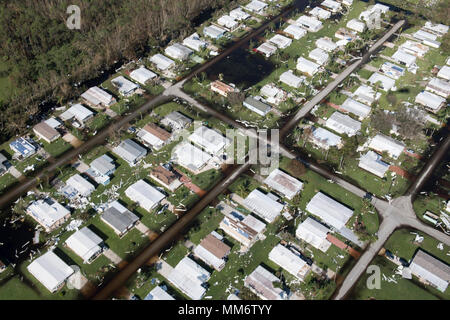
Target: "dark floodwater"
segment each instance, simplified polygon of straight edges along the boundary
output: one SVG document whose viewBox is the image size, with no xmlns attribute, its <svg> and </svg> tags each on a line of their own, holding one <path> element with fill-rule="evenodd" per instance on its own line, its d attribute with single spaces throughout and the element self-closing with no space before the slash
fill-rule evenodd
<svg viewBox="0 0 450 320">
<path fill-rule="evenodd" d="M 270 61 L 265 59 L 261 54 L 251 52 L 245 48 L 238 48 L 226 58 L 218 62 L 207 70 L 208 79 L 214 80 L 218 79 L 219 74 L 223 74 L 223 80 L 228 83 L 232 83 L 241 89 L 245 89 L 254 85 L 262 80 L 270 74 L 275 68 L 275 67 Z"/>
</svg>

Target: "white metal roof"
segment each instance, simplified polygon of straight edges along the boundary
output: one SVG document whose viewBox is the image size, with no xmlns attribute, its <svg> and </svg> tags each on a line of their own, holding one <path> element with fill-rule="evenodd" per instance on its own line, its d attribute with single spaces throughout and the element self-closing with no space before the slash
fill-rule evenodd
<svg viewBox="0 0 450 320">
<path fill-rule="evenodd" d="M 323 192 L 318 192 L 310 201 L 306 206 L 306 210 L 315 215 L 319 217 L 326 223 L 334 227 L 338 230 L 345 226 L 347 222 L 353 214 L 353 210 L 350 209 L 339 202 L 322 193 Z"/>
<path fill-rule="evenodd" d="M 403 63 L 407 66 L 409 66 L 415 63 L 416 59 L 416 56 L 409 54 L 405 52 L 401 49 L 399 49 L 393 54 L 392 59 L 394 59 L 396 61 Z"/>
<path fill-rule="evenodd" d="M 341 137 L 333 133 L 326 129 L 319 127 L 313 129 L 313 134 L 312 132 L 314 142 L 327 147 L 338 146 L 342 141 Z"/>
<path fill-rule="evenodd" d="M 277 46 L 278 48 L 283 49 L 287 48 L 288 47 L 292 44 L 292 39 L 291 39 L 279 34 L 276 34 L 276 35 L 269 39 L 269 41 Z"/>
<path fill-rule="evenodd" d="M 225 27 L 229 29 L 233 29 L 237 27 L 239 24 L 235 19 L 228 15 L 224 15 L 218 19 L 217 22 L 220 25 Z"/>
<path fill-rule="evenodd" d="M 324 37 L 317 39 L 315 43 L 316 46 L 328 52 L 330 52 L 336 49 L 337 47 L 336 43 L 334 43 L 331 39 Z"/>
<path fill-rule="evenodd" d="M 450 266 L 447 264 L 437 259 L 423 250 L 418 250 L 411 262 L 410 267 L 411 273 L 421 278 L 426 280 L 430 283 L 437 287 L 441 292 L 445 292 L 447 288 L 450 281 Z"/>
<path fill-rule="evenodd" d="M 189 143 L 185 142 L 180 144 L 176 146 L 173 152 L 173 155 L 178 164 L 179 164 L 194 172 L 201 169 L 203 167 L 209 162 L 212 157 L 207 153 Z"/>
<path fill-rule="evenodd" d="M 328 61 L 329 57 L 328 53 L 322 49 L 318 48 L 316 48 L 309 52 L 309 54 L 308 57 L 316 61 L 317 64 L 322 65 Z"/>
<path fill-rule="evenodd" d="M 282 74 L 281 75 L 279 79 L 280 82 L 284 83 L 289 86 L 291 86 L 295 88 L 299 88 L 302 83 L 304 82 L 305 78 L 303 77 L 299 77 L 294 74 L 292 70 L 288 70 Z"/>
<path fill-rule="evenodd" d="M 250 3 L 245 6 L 246 9 L 253 12 L 260 13 L 268 6 L 266 3 L 258 0 L 252 0 Z"/>
<path fill-rule="evenodd" d="M 379 152 L 383 152 L 386 151 L 390 156 L 394 158 L 398 158 L 405 148 L 404 144 L 392 138 L 382 134 L 377 134 L 371 141 L 369 145 L 369 148 L 371 148 Z"/>
<path fill-rule="evenodd" d="M 274 287 L 273 282 L 281 282 L 278 278 L 266 269 L 260 265 L 252 272 L 252 273 L 245 278 L 244 282 L 246 286 L 251 288 L 258 293 L 259 297 L 265 300 L 281 300 L 286 299 L 286 295 L 284 291 L 280 288 Z"/>
<path fill-rule="evenodd" d="M 78 174 L 76 174 L 72 176 L 66 181 L 66 184 L 76 190 L 80 195 L 88 197 L 95 189 L 95 186 Z"/>
<path fill-rule="evenodd" d="M 277 51 L 277 47 L 268 42 L 265 42 L 258 46 L 256 50 L 264 54 L 268 57 L 275 53 Z"/>
<path fill-rule="evenodd" d="M 410 53 L 420 57 L 422 57 L 428 52 L 429 48 L 429 47 L 415 41 L 408 40 L 398 47 L 408 53 Z"/>
<path fill-rule="evenodd" d="M 369 82 L 373 85 L 378 82 L 381 82 L 381 89 L 383 89 L 385 91 L 389 91 L 395 84 L 395 80 L 388 77 L 377 72 L 376 72 L 372 74 L 368 80 L 368 82 Z"/>
<path fill-rule="evenodd" d="M 163 289 L 159 286 L 156 286 L 155 288 L 151 290 L 144 300 L 176 300 L 170 295 Z"/>
<path fill-rule="evenodd" d="M 383 178 L 386 172 L 389 168 L 389 164 L 381 160 L 381 156 L 376 153 L 372 151 L 368 151 L 366 154 L 361 156 L 359 162 L 358 166 L 367 171 L 372 173 L 377 176 L 381 178 Z"/>
<path fill-rule="evenodd" d="M 310 15 L 316 17 L 320 19 L 327 19 L 331 17 L 331 12 L 320 7 L 314 7 L 309 13 Z"/>
<path fill-rule="evenodd" d="M 450 67 L 448 66 L 443 66 L 439 71 L 437 75 L 439 77 L 448 80 L 450 80 Z"/>
<path fill-rule="evenodd" d="M 255 188 L 244 200 L 244 205 L 250 210 L 265 220 L 270 223 L 274 221 L 276 217 L 280 215 L 284 207 L 282 204 L 274 200 L 267 195 Z"/>
<path fill-rule="evenodd" d="M 433 41 L 437 40 L 437 36 L 433 34 L 428 32 L 421 29 L 421 30 L 416 31 L 412 36 L 417 39 L 422 40 L 433 40 Z"/>
<path fill-rule="evenodd" d="M 341 6 L 342 5 L 338 2 L 333 0 L 326 0 L 322 2 L 321 5 L 326 7 L 330 9 L 335 12 L 339 10 L 340 10 Z"/>
<path fill-rule="evenodd" d="M 308 216 L 305 221 L 298 225 L 296 232 L 296 236 L 310 244 L 317 249 L 322 250 L 320 251 L 326 252 L 331 244 L 326 238 L 328 233 L 330 232 L 330 229 Z"/>
<path fill-rule="evenodd" d="M 28 206 L 27 210 L 38 222 L 42 224 L 48 228 L 52 227 L 54 223 L 62 219 L 68 215 L 71 212 L 63 206 L 54 199 L 52 198 L 48 198 L 44 199 L 40 199 L 33 202 Z"/>
<path fill-rule="evenodd" d="M 217 270 L 221 268 L 225 263 L 225 259 L 220 259 L 208 250 L 202 246 L 198 244 L 193 251 L 196 256 L 202 260 L 207 264 L 211 266 L 215 269 Z"/>
<path fill-rule="evenodd" d="M 74 270 L 69 266 L 62 260 L 52 251 L 49 251 L 33 261 L 26 269 L 47 288 L 50 292 L 54 292 L 66 279 L 74 273 Z"/>
<path fill-rule="evenodd" d="M 140 180 L 135 183 L 126 189 L 125 193 L 127 197 L 136 202 L 140 206 L 148 211 L 152 210 L 155 207 L 165 198 L 165 195 L 160 192 L 159 190 L 147 183 L 144 180 Z"/>
<path fill-rule="evenodd" d="M 280 244 L 279 244 L 270 251 L 269 255 L 269 259 L 296 277 L 303 277 L 310 268 L 307 264 L 305 260 L 304 260 L 298 255 L 293 252 L 286 247 Z"/>
<path fill-rule="evenodd" d="M 137 88 L 138 90 L 139 86 L 122 76 L 119 76 L 111 80 L 112 84 L 116 86 L 118 89 L 119 93 L 123 95 L 127 95 L 133 93 Z"/>
<path fill-rule="evenodd" d="M 347 28 L 354 30 L 358 32 L 363 32 L 365 28 L 365 23 L 362 21 L 358 19 L 352 19 L 348 21 L 346 25 Z"/>
<path fill-rule="evenodd" d="M 183 41 L 183 45 L 184 45 L 187 47 L 193 49 L 191 50 L 199 51 L 203 48 L 207 46 L 208 44 L 207 42 L 202 40 L 197 33 L 195 33 L 190 36 L 184 39 Z"/>
<path fill-rule="evenodd" d="M 73 233 L 66 241 L 67 246 L 72 250 L 86 262 L 90 259 L 101 250 L 100 244 L 104 241 L 90 229 L 87 226 Z"/>
<path fill-rule="evenodd" d="M 101 89 L 96 86 L 90 88 L 85 92 L 81 95 L 81 96 L 89 102 L 94 105 L 104 104 L 105 105 L 110 105 L 113 101 L 114 99 L 112 95 Z"/>
<path fill-rule="evenodd" d="M 429 21 L 427 21 L 423 27 L 439 35 L 443 35 L 447 33 L 449 29 L 449 26 L 442 24 L 435 24 Z"/>
<path fill-rule="evenodd" d="M 300 192 L 303 186 L 303 183 L 295 178 L 277 168 L 270 173 L 268 177 L 264 181 L 264 183 L 273 189 L 283 194 L 287 198 L 291 200 L 296 194 Z"/>
<path fill-rule="evenodd" d="M 157 77 L 157 75 L 153 72 L 147 69 L 143 66 L 141 66 L 141 67 L 135 70 L 130 73 L 130 77 L 134 80 L 144 85 L 145 85 L 147 81 L 153 79 Z"/>
<path fill-rule="evenodd" d="M 434 110 L 438 110 L 446 101 L 447 100 L 442 97 L 427 91 L 421 91 L 416 97 L 414 102 L 419 103 L 429 108 Z"/>
<path fill-rule="evenodd" d="M 244 20 L 250 17 L 250 15 L 244 11 L 243 12 L 242 8 L 239 7 L 235 9 L 230 11 L 229 15 L 233 18 L 239 21 Z"/>
<path fill-rule="evenodd" d="M 296 24 L 301 26 L 305 26 L 308 30 L 315 31 L 319 30 L 322 26 L 322 22 L 314 17 L 306 16 L 307 15 L 302 15 L 296 20 Z"/>
<path fill-rule="evenodd" d="M 357 90 L 352 94 L 355 99 L 360 101 L 366 104 L 370 105 L 375 101 L 376 101 L 380 98 L 381 94 L 381 93 L 375 91 L 372 87 L 366 85 L 362 85 L 357 88 Z"/>
<path fill-rule="evenodd" d="M 143 147 L 134 141 L 130 139 L 126 139 L 113 149 L 113 152 L 126 161 L 130 164 L 132 164 L 138 159 L 139 159 L 147 154 L 147 150 Z"/>
<path fill-rule="evenodd" d="M 348 116 L 336 111 L 327 119 L 326 124 L 327 127 L 341 134 L 345 134 L 349 136 L 352 136 L 359 132 L 361 128 L 361 122 L 355 120 Z"/>
<path fill-rule="evenodd" d="M 201 126 L 195 130 L 188 138 L 190 141 L 204 149 L 207 152 L 211 154 L 218 155 L 226 146 L 230 144 L 231 141 L 220 133 L 216 131 L 205 126 Z"/>
<path fill-rule="evenodd" d="M 205 27 L 203 30 L 204 35 L 212 38 L 215 39 L 219 38 L 227 32 L 228 31 L 224 29 L 214 25 L 212 25 Z"/>
<path fill-rule="evenodd" d="M 372 109 L 368 106 L 364 104 L 354 100 L 350 98 L 347 98 L 343 104 L 342 103 L 341 108 L 347 112 L 352 113 L 359 117 L 360 118 L 364 118 L 368 116 L 371 110 Z"/>
<path fill-rule="evenodd" d="M 434 92 L 445 98 L 447 98 L 450 94 L 450 82 L 440 79 L 436 78 L 432 78 L 427 85 L 426 89 Z"/>
<path fill-rule="evenodd" d="M 320 66 L 320 65 L 302 57 L 299 57 L 297 61 L 297 70 L 306 73 L 310 75 L 313 75 L 319 70 Z"/>
<path fill-rule="evenodd" d="M 307 34 L 307 31 L 304 29 L 296 25 L 291 24 L 286 28 L 284 30 L 285 33 L 291 36 L 295 39 L 297 40 L 301 38 Z"/>
<path fill-rule="evenodd" d="M 193 52 L 192 50 L 178 43 L 168 46 L 165 50 L 165 54 L 172 58 L 182 60 L 186 60 Z"/>
<path fill-rule="evenodd" d="M 169 58 L 163 55 L 158 53 L 150 58 L 150 61 L 154 64 L 155 64 L 158 69 L 163 71 L 175 65 L 175 62 Z"/>
<path fill-rule="evenodd" d="M 190 298 L 194 300 L 200 300 L 206 292 L 206 289 L 201 285 L 210 279 L 210 273 L 188 257 L 184 257 L 170 273 L 167 278 L 171 283 Z"/>
<path fill-rule="evenodd" d="M 54 129 L 62 125 L 62 123 L 60 121 L 53 117 L 52 117 L 48 119 L 44 121 L 44 122 L 52 128 Z"/>
<path fill-rule="evenodd" d="M 93 114 L 93 112 L 82 105 L 80 104 L 75 104 L 62 114 L 61 113 L 60 117 L 63 121 L 70 120 L 75 117 L 78 121 L 83 122 L 87 119 L 91 117 Z"/>
</svg>

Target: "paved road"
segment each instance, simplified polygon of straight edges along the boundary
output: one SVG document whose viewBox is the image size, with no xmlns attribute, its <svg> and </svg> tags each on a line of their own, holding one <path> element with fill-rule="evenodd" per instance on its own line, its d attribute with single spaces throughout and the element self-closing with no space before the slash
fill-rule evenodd
<svg viewBox="0 0 450 320">
<path fill-rule="evenodd" d="M 140 267 L 148 262 L 152 257 L 156 256 L 164 249 L 171 245 L 179 235 L 187 229 L 197 215 L 228 187 L 236 178 L 248 170 L 252 165 L 247 161 L 245 164 L 241 165 L 234 169 L 230 175 L 220 182 L 206 195 L 191 209 L 178 220 L 169 228 L 157 238 L 145 249 L 125 267 L 92 298 L 95 300 L 102 300 L 107 299 L 113 295 L 115 291 L 123 286 L 126 282 Z"/>
</svg>

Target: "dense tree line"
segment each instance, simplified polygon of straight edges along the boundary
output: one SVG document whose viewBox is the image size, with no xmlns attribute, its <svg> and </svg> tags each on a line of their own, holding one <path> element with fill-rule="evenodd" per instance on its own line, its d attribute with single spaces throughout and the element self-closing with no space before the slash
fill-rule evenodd
<svg viewBox="0 0 450 320">
<path fill-rule="evenodd" d="M 185 36 L 192 31 L 192 19 L 199 15 L 205 9 L 227 8 L 237 1 L 223 0 L 112 0 L 104 1 L 67 0 L 20 0 L 16 1 L 0 1 L 0 8 L 0 63 L 6 65 L 9 69 L 0 76 L 8 76 L 14 91 L 8 94 L 8 101 L 0 101 L 0 136 L 3 141 L 24 130 L 38 110 L 38 105 L 44 98 L 60 102 L 76 97 L 82 88 L 77 89 L 74 84 L 98 76 L 102 70 L 108 69 L 117 61 L 133 59 L 175 38 Z M 81 10 L 81 30 L 69 30 L 65 24 L 69 16 L 66 12 L 67 7 L 72 4 L 78 5 Z"/>
</svg>

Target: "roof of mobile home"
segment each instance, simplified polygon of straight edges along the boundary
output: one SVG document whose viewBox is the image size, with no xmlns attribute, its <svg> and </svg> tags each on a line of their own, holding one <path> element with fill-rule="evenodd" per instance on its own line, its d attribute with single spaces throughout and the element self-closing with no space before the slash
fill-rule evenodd
<svg viewBox="0 0 450 320">
<path fill-rule="evenodd" d="M 46 287 L 50 292 L 54 292 L 66 279 L 74 273 L 74 270 L 69 266 L 60 258 L 52 251 L 49 251 L 36 259 L 27 267 L 28 271 Z"/>
<path fill-rule="evenodd" d="M 396 140 L 392 138 L 382 134 L 377 134 L 371 141 L 369 145 L 369 148 L 371 148 L 377 151 L 382 152 L 386 151 L 388 154 L 394 158 L 398 158 L 405 148 L 405 146 L 403 143 Z"/>
<path fill-rule="evenodd" d="M 72 234 L 66 241 L 67 246 L 86 262 L 90 259 L 101 250 L 100 244 L 104 241 L 96 234 L 92 230 L 87 227 L 85 227 Z"/>
<path fill-rule="evenodd" d="M 244 201 L 244 205 L 250 210 L 251 210 L 256 214 L 265 220 L 270 223 L 274 221 L 276 217 L 280 215 L 284 207 L 282 204 L 274 200 L 270 197 L 257 189 L 255 189 L 246 197 Z"/>
<path fill-rule="evenodd" d="M 206 289 L 201 285 L 210 279 L 210 273 L 203 268 L 194 261 L 188 257 L 184 257 L 177 265 L 169 274 L 167 278 L 171 283 L 190 298 L 193 300 L 200 300 L 206 292 Z"/>
<path fill-rule="evenodd" d="M 228 145 L 230 144 L 230 140 L 221 134 L 216 131 L 205 126 L 201 126 L 195 130 L 188 138 L 190 141 L 204 149 L 208 153 L 216 155 Z"/>
<path fill-rule="evenodd" d="M 319 191 L 310 201 L 306 206 L 306 210 L 315 215 L 319 217 L 326 223 L 334 227 L 338 230 L 345 226 L 347 222 L 353 214 L 353 210 L 345 206 L 339 202 L 326 195 Z"/>
<path fill-rule="evenodd" d="M 264 181 L 265 184 L 284 195 L 287 198 L 291 200 L 294 196 L 300 192 L 303 186 L 303 183 L 295 178 L 277 168 L 277 169 L 273 170 L 269 175 Z"/>
<path fill-rule="evenodd" d="M 153 72 L 147 69 L 143 66 L 141 66 L 141 67 L 131 72 L 130 73 L 130 77 L 134 80 L 144 85 L 145 85 L 147 81 L 153 79 L 157 77 L 157 75 Z"/>
<path fill-rule="evenodd" d="M 354 114 L 360 118 L 364 118 L 368 116 L 372 108 L 368 106 L 351 98 L 347 98 L 341 106 L 341 108 L 347 112 Z"/>
<path fill-rule="evenodd" d="M 145 300 L 176 300 L 162 288 L 160 286 L 156 286 L 155 288 L 150 291 L 148 295 L 143 299 Z"/>
<path fill-rule="evenodd" d="M 282 245 L 278 244 L 270 251 L 269 255 L 269 259 L 296 277 L 302 277 L 309 271 L 310 267 L 299 255 L 294 253 L 293 251 Z"/>
<path fill-rule="evenodd" d="M 389 164 L 383 161 L 381 156 L 374 152 L 369 150 L 366 154 L 361 156 L 359 162 L 358 166 L 368 171 L 381 178 L 383 178 L 385 174 L 389 169 Z"/>
<path fill-rule="evenodd" d="M 326 252 L 331 244 L 327 239 L 327 235 L 330 231 L 330 229 L 308 216 L 302 223 L 298 225 L 296 232 L 296 236 L 310 244 L 317 249 L 322 250 L 320 251 Z"/>
<path fill-rule="evenodd" d="M 349 136 L 352 136 L 359 132 L 361 128 L 361 122 L 355 120 L 348 116 L 336 111 L 327 119 L 326 124 L 327 127 L 341 134 L 345 134 Z"/>
<path fill-rule="evenodd" d="M 209 162 L 212 157 L 207 153 L 187 142 L 181 143 L 175 147 L 173 154 L 177 162 L 181 165 L 193 171 L 199 170 Z"/>
<path fill-rule="evenodd" d="M 46 227 L 50 228 L 56 222 L 62 219 L 71 213 L 69 210 L 52 198 L 45 198 L 47 199 L 42 199 L 34 201 L 27 207 L 27 211 L 29 211 L 33 217 Z"/>
<path fill-rule="evenodd" d="M 122 234 L 127 230 L 135 223 L 140 219 L 125 207 L 118 202 L 119 201 L 115 201 L 109 204 L 109 208 L 105 210 L 102 214 L 101 218 L 107 222 L 112 228 L 116 230 L 117 233 Z"/>
</svg>

